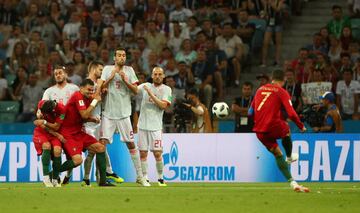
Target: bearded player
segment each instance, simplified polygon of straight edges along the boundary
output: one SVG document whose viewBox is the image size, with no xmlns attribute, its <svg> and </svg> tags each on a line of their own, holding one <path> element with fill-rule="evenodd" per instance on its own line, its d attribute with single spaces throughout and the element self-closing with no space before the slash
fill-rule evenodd
<svg viewBox="0 0 360 213">
<path fill-rule="evenodd" d="M 150 149 L 154 156 L 156 161 L 156 167 L 158 175 L 158 186 L 166 186 L 163 177 L 163 169 L 164 165 L 162 155 L 163 150 L 162 141 L 163 115 L 165 109 L 171 105 L 172 93 L 171 88 L 163 84 L 163 80 L 165 76 L 162 67 L 155 67 L 152 72 L 153 83 L 144 83 L 139 86 L 139 92 L 141 92 L 142 98 L 138 128 L 139 139 L 138 144 L 140 152 L 142 171 L 145 178 L 147 179 L 147 171 L 148 165 L 147 160 L 148 150 Z"/>
<path fill-rule="evenodd" d="M 113 184 L 106 182 L 106 170 L 105 147 L 102 143 L 98 142 L 94 137 L 86 133 L 83 128 L 83 124 L 86 122 L 99 122 L 99 119 L 91 116 L 94 109 L 101 99 L 100 95 L 95 95 L 94 100 L 92 97 L 94 93 L 94 82 L 89 79 L 85 79 L 80 86 L 80 91 L 74 93 L 69 100 L 66 106 L 66 117 L 60 129 L 60 133 L 64 136 L 65 140 L 64 147 L 65 152 L 72 158 L 61 165 L 60 172 L 75 168 L 82 163 L 82 151 L 85 149 L 96 154 L 96 163 L 99 170 L 100 179 L 99 186 L 114 186 Z"/>
<path fill-rule="evenodd" d="M 284 72 L 281 70 L 275 70 L 272 75 L 272 83 L 261 86 L 256 92 L 252 106 L 249 110 L 249 114 L 253 114 L 255 123 L 253 130 L 256 133 L 257 137 L 261 142 L 274 156 L 278 167 L 286 179 L 290 182 L 290 186 L 297 192 L 309 192 L 309 189 L 300 185 L 292 178 L 288 164 L 297 160 L 298 156 L 297 154 L 292 154 L 292 143 L 290 135 L 290 130 L 288 124 L 285 120 L 283 113 L 283 110 L 285 110 L 289 119 L 293 121 L 302 132 L 306 132 L 306 129 L 298 116 L 292 106 L 290 97 L 286 90 L 282 88 L 284 84 Z M 285 162 L 283 154 L 277 143 L 277 139 L 281 139 L 287 157 Z"/>
</svg>

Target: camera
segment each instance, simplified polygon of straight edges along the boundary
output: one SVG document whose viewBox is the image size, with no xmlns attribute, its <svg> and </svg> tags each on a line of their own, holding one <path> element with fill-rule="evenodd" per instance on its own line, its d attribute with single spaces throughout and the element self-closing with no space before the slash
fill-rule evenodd
<svg viewBox="0 0 360 213">
<path fill-rule="evenodd" d="M 176 101 L 174 107 L 174 119 L 175 131 L 178 133 L 183 133 L 187 132 L 186 124 L 189 123 L 192 119 L 192 112 L 189 108 L 184 105 L 184 103 L 188 104 L 192 104 L 191 103 L 189 100 L 185 99 L 176 99 Z"/>
<path fill-rule="evenodd" d="M 314 107 L 314 105 L 309 105 L 305 107 L 302 113 L 303 120 L 308 123 L 311 127 L 319 127 L 323 126 L 326 113 L 326 109 L 323 107 L 322 107 L 318 110 L 317 111 Z"/>
</svg>

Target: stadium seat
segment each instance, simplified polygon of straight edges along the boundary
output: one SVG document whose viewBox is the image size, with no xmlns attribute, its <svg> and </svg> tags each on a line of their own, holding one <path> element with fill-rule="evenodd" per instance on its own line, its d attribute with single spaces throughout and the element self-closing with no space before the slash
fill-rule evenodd
<svg viewBox="0 0 360 213">
<path fill-rule="evenodd" d="M 354 39 L 359 40 L 360 38 L 360 19 L 358 18 L 354 18 L 356 19 L 351 19 L 351 26 L 353 38 L 356 38 Z"/>
<path fill-rule="evenodd" d="M 0 115 L 0 123 L 14 123 L 16 120 L 18 113 L 12 113 L 14 112 L 7 113 L 1 112 Z"/>
<path fill-rule="evenodd" d="M 0 101 L 0 111 L 1 115 L 3 113 L 17 113 L 19 112 L 20 104 L 18 101 Z"/>
</svg>

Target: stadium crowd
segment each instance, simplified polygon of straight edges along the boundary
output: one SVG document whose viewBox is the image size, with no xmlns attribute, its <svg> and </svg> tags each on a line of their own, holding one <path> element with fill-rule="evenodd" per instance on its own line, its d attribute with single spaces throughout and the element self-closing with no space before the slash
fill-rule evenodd
<svg viewBox="0 0 360 213">
<path fill-rule="evenodd" d="M 167 111 L 172 122 L 171 116 L 176 110 L 176 100 L 183 101 L 185 92 L 191 88 L 198 88 L 201 102 L 210 110 L 212 102 L 224 100 L 226 87 L 239 87 L 242 70 L 247 66 L 248 59 L 253 56 L 255 47 L 261 47 L 262 57 L 259 65 L 263 67 L 270 66 L 267 62 L 268 47 L 274 35 L 276 45 L 274 65 L 283 64 L 287 79 L 286 88 L 292 97 L 293 105 L 300 114 L 308 103 L 303 101 L 301 84 L 313 82 L 332 82 L 330 87 L 337 96 L 337 104 L 342 114 L 342 119 L 359 119 L 358 108 L 358 95 L 360 91 L 360 56 L 358 39 L 360 35 L 353 32 L 352 23 L 358 20 L 358 1 L 349 1 L 349 8 L 353 19 L 343 16 L 341 7 L 336 6 L 332 8 L 333 20 L 314 34 L 312 43 L 300 48 L 298 58 L 280 61 L 281 49 L 281 34 L 286 17 L 290 15 L 301 15 L 302 0 L 197 0 L 65 0 L 60 1 L 2 0 L 0 6 L 0 101 L 20 101 L 20 109 L 16 122 L 28 122 L 34 119 L 36 107 L 43 94 L 44 90 L 54 83 L 53 78 L 54 66 L 65 65 L 69 82 L 79 85 L 86 76 L 89 62 L 98 60 L 105 65 L 113 65 L 115 49 L 120 46 L 127 50 L 127 64 L 133 67 L 141 83 L 151 80 L 151 71 L 156 65 L 165 69 L 165 83 L 172 88 L 174 99 L 171 107 Z M 259 20 L 266 24 L 263 37 L 259 40 L 255 38 Z M 249 99 L 254 90 L 252 82 L 246 82 L 242 87 L 242 92 L 246 87 Z M 248 107 L 240 96 L 235 102 L 242 108 Z M 139 100 L 134 98 L 133 111 L 139 111 Z M 269 79 L 265 73 L 257 77 L 265 83 Z"/>
</svg>

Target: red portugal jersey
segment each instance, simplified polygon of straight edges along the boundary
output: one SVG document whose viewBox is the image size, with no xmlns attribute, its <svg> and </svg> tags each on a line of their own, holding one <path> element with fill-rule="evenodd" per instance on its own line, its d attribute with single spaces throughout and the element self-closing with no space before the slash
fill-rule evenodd
<svg viewBox="0 0 360 213">
<path fill-rule="evenodd" d="M 43 119 L 50 123 L 57 123 L 62 124 L 64 120 L 65 116 L 65 106 L 61 103 L 57 103 L 53 113 L 45 114 L 41 114 L 43 115 Z M 37 107 L 38 109 L 38 112 L 46 100 L 41 100 L 41 102 L 40 100 Z M 43 133 L 47 133 L 45 130 L 40 127 L 36 127 L 37 130 Z"/>
<path fill-rule="evenodd" d="M 85 97 L 79 92 L 81 91 L 77 91 L 71 96 L 66 105 L 66 118 L 63 123 L 61 127 L 60 132 L 63 134 L 68 134 L 66 135 L 77 133 L 83 130 L 83 120 L 80 114 L 80 110 L 86 110 L 90 104 L 92 100 Z"/>
<path fill-rule="evenodd" d="M 301 130 L 304 126 L 294 109 L 293 109 L 290 97 L 286 90 L 276 85 L 270 84 L 266 84 L 259 88 L 256 93 L 252 105 L 253 110 L 254 114 L 254 122 L 255 122 L 253 130 L 255 132 L 269 132 L 276 124 L 280 122 L 284 122 L 284 117 L 282 114 L 282 110 L 285 110 L 289 118 L 296 123 L 296 124 Z"/>
</svg>

